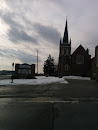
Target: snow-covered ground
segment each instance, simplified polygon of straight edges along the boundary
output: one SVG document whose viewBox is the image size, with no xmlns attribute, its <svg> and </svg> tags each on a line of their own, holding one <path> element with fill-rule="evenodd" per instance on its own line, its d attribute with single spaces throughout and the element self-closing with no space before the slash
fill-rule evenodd
<svg viewBox="0 0 98 130">
<path fill-rule="evenodd" d="M 88 77 L 74 76 L 65 76 L 63 77 L 66 81 L 66 79 L 72 79 L 85 80 L 90 80 L 90 78 Z"/>
<path fill-rule="evenodd" d="M 12 84 L 10 79 L 6 79 L 0 80 L 0 85 L 39 85 L 44 84 L 59 83 L 69 83 L 65 80 L 67 79 L 71 79 L 84 80 L 89 80 L 91 79 L 87 77 L 73 76 L 64 76 L 63 78 L 53 77 L 38 76 L 36 78 L 38 79 L 14 79 L 13 83 Z"/>
<path fill-rule="evenodd" d="M 38 79 L 14 79 L 12 84 L 10 79 L 0 80 L 0 85 L 39 85 L 44 84 L 57 83 L 68 83 L 64 78 L 52 77 L 51 77 L 37 76 L 36 78 Z"/>
</svg>

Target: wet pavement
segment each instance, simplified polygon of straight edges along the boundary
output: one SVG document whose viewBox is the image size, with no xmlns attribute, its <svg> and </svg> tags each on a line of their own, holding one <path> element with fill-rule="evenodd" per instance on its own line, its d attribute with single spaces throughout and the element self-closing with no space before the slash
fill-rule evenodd
<svg viewBox="0 0 98 130">
<path fill-rule="evenodd" d="M 98 130 L 98 83 L 94 81 L 86 81 L 68 80 L 69 84 L 57 84 L 45 85 L 25 86 L 0 86 L 0 130 L 66 130 L 64 129 L 71 130 Z"/>
</svg>

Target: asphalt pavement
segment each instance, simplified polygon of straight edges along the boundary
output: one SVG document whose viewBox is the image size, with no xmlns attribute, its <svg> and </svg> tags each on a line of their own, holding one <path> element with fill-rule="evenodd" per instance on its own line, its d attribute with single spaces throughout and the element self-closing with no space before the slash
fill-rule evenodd
<svg viewBox="0 0 98 130">
<path fill-rule="evenodd" d="M 71 80 L 68 80 L 69 84 L 61 84 L 55 83 L 57 84 L 43 85 L 38 85 L 32 86 L 34 85 L 26 86 L 27 85 L 21 86 L 0 86 L 0 130 L 66 130 L 94 130 L 98 130 L 98 83 L 94 81 Z"/>
</svg>

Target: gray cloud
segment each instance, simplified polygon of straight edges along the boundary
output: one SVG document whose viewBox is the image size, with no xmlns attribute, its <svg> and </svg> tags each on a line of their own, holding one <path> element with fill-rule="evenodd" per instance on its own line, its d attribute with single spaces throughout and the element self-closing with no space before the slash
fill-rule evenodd
<svg viewBox="0 0 98 130">
<path fill-rule="evenodd" d="M 14 27 L 24 29 L 24 26 L 23 25 L 18 23 L 18 22 L 14 20 L 15 14 L 10 12 L 5 12 L 1 10 L 0 11 L 0 16 L 6 24 L 10 26 L 10 27 Z"/>
<path fill-rule="evenodd" d="M 5 57 L 10 59 L 14 58 L 15 59 L 16 57 L 16 61 L 18 59 L 19 60 L 23 63 L 35 63 L 36 65 L 36 56 L 32 54 L 30 54 L 26 52 L 23 51 L 25 50 L 18 50 L 18 51 L 11 49 L 0 49 L 0 57 Z M 39 61 L 40 63 L 40 59 L 39 57 Z"/>
<path fill-rule="evenodd" d="M 23 52 L 18 52 L 17 58 L 23 63 L 35 63 L 36 65 L 36 60 L 37 62 L 36 57 L 37 56 L 31 55 L 28 53 L 23 53 L 25 52 L 21 53 Z M 39 60 L 40 62 L 40 59 Z"/>
<path fill-rule="evenodd" d="M 25 42 L 30 42 L 34 44 L 37 44 L 37 39 L 32 36 L 28 35 L 26 31 L 25 32 L 25 28 L 21 23 L 20 25 L 17 21 L 13 20 L 13 19 L 15 15 L 14 13 L 6 12 L 4 15 L 3 13 L 0 9 L 0 15 L 4 22 L 8 25 L 9 25 L 10 28 L 8 30 L 7 35 L 9 39 L 10 40 L 14 43 Z"/>
<path fill-rule="evenodd" d="M 19 42 L 17 41 L 22 42 L 20 41 L 25 42 L 30 42 L 34 44 L 38 43 L 37 42 L 37 40 L 29 35 L 25 32 L 23 30 L 17 29 L 13 27 L 12 28 L 8 30 L 8 35 L 9 39 L 13 42 Z"/>
<path fill-rule="evenodd" d="M 89 0 L 74 0 L 76 1 L 70 0 L 14 0 L 16 1 L 10 0 L 2 0 L 6 3 L 1 7 L 5 6 L 0 11 L 0 16 L 3 20 L 9 27 L 7 33 L 5 32 L 8 37 L 12 43 L 12 44 L 17 42 L 23 43 L 25 42 L 34 43 L 30 45 L 35 45 L 35 43 L 40 43 L 38 47 L 39 49 L 44 46 L 46 49 L 42 54 L 42 57 L 49 52 L 47 52 L 47 45 L 50 45 L 51 54 L 53 53 L 52 57 L 53 56 L 57 55 L 59 49 L 57 49 L 54 54 L 54 48 L 51 47 L 58 45 L 60 37 L 63 37 L 64 28 L 65 24 L 66 16 L 68 16 L 68 23 L 69 39 L 71 36 L 72 42 L 72 48 L 73 52 L 81 43 L 86 49 L 88 47 L 90 50 L 90 55 L 92 51 L 94 53 L 95 46 L 98 45 L 98 38 L 97 33 L 98 35 L 98 29 L 96 28 L 98 25 L 98 16 L 96 12 L 98 12 L 98 0 L 91 1 Z M 21 55 L 20 51 L 18 52 L 15 51 L 15 55 L 14 56 L 18 55 L 16 58 L 20 59 L 21 61 L 25 61 L 25 57 L 23 53 Z M 2 38 L 1 43 L 2 46 L 4 42 L 6 44 L 8 43 L 4 41 L 6 40 L 5 39 L 1 37 Z M 27 58 L 26 59 L 29 59 L 30 54 L 26 54 Z M 4 54 L 2 51 L 1 56 L 5 56 L 6 52 Z M 12 54 L 13 56 L 14 52 L 12 52 L 11 51 L 10 55 Z M 37 37 L 33 36 L 38 35 L 38 37 Z M 31 34 L 35 34 L 32 36 L 31 35 Z M 6 27 L 4 27 L 5 29 L 6 31 Z M 25 46 L 26 44 L 22 45 Z M 62 36 L 60 34 L 61 32 Z M 26 60 L 29 61 L 31 60 Z"/>
<path fill-rule="evenodd" d="M 41 37 L 48 41 L 49 42 L 53 44 L 57 44 L 60 39 L 61 36 L 59 31 L 55 28 L 54 28 L 51 26 L 45 26 L 38 23 L 35 23 L 34 25 L 35 29 L 40 36 Z"/>
</svg>

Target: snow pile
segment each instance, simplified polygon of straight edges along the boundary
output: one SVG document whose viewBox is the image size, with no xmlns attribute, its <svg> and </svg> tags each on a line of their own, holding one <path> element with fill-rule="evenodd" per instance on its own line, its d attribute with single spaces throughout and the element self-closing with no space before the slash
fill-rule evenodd
<svg viewBox="0 0 98 130">
<path fill-rule="evenodd" d="M 3 80 L 0 80 L 0 85 L 39 85 L 44 84 L 57 83 L 69 83 L 63 78 L 53 77 L 49 77 L 40 76 L 36 77 L 38 79 L 14 79 L 12 84 L 10 79 Z"/>
<path fill-rule="evenodd" d="M 74 76 L 65 76 L 62 78 L 67 79 L 72 79 L 85 80 L 90 80 L 90 78 L 88 77 Z"/>
</svg>

